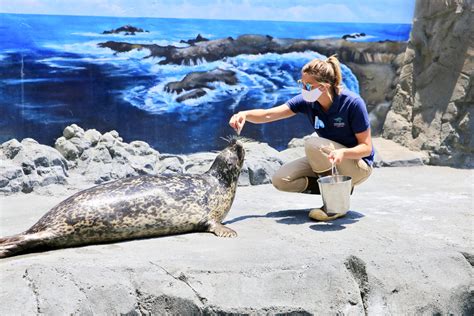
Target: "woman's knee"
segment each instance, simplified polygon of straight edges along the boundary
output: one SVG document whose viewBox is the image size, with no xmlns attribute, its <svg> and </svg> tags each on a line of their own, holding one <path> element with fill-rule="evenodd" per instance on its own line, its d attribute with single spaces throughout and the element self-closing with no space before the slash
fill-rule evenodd
<svg viewBox="0 0 474 316">
<path fill-rule="evenodd" d="M 313 170 L 318 173 L 326 171 L 330 166 L 329 160 L 328 160 L 326 155 L 321 151 L 321 146 L 326 146 L 330 143 L 327 139 L 316 137 L 306 140 L 305 145 L 305 153 L 308 160 Z"/>
<path fill-rule="evenodd" d="M 286 191 L 287 185 L 286 185 L 288 181 L 285 181 L 283 177 L 277 173 L 272 176 L 272 185 L 277 189 L 281 191 Z"/>
<path fill-rule="evenodd" d="M 301 192 L 305 190 L 307 185 L 307 177 L 302 177 L 295 179 L 290 179 L 286 176 L 281 176 L 276 174 L 272 178 L 272 183 L 275 188 L 281 191 L 290 192 Z"/>
</svg>

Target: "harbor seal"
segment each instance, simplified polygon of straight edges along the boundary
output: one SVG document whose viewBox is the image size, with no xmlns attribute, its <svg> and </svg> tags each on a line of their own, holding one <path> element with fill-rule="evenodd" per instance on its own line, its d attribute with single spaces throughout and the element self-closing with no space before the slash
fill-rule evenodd
<svg viewBox="0 0 474 316">
<path fill-rule="evenodd" d="M 237 185 L 245 154 L 242 143 L 233 137 L 226 148 L 218 154 L 208 171 L 199 175 L 180 174 L 176 175 L 145 175 L 126 178 L 103 184 L 78 192 L 55 206 L 30 228 L 22 233 L 0 239 L 0 258 L 37 251 L 127 240 L 193 232 L 210 232 L 221 237 L 234 237 L 238 234 L 233 230 L 221 224 L 230 209 L 235 196 Z"/>
</svg>

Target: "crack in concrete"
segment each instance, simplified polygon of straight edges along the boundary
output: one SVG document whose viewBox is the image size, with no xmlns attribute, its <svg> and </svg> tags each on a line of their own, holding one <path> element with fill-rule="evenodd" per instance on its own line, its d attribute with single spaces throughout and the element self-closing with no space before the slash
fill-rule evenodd
<svg viewBox="0 0 474 316">
<path fill-rule="evenodd" d="M 352 255 L 346 259 L 344 263 L 347 269 L 351 274 L 358 286 L 361 299 L 363 304 L 364 312 L 366 316 L 368 315 L 368 296 L 370 289 L 367 272 L 366 271 L 366 265 L 364 261 L 357 257 Z"/>
<path fill-rule="evenodd" d="M 61 276 L 68 280 L 84 295 L 86 302 L 89 302 L 89 299 L 86 292 L 85 292 L 84 288 L 79 285 L 76 281 L 73 275 L 69 271 L 61 270 L 55 267 L 52 268 Z M 80 313 L 80 309 L 79 311 L 80 306 L 79 305 L 76 309 L 76 313 Z"/>
<path fill-rule="evenodd" d="M 33 279 L 29 276 L 28 269 L 25 269 L 25 272 L 22 277 L 26 280 L 28 286 L 32 291 L 35 297 L 36 304 L 36 308 L 37 314 L 41 314 L 41 311 L 39 299 L 39 292 L 38 288 Z"/>
<path fill-rule="evenodd" d="M 166 273 L 173 278 L 178 281 L 180 281 L 184 283 L 191 289 L 202 304 L 204 305 L 206 304 L 208 300 L 204 297 L 199 294 L 191 285 L 188 280 L 185 274 L 183 273 L 181 273 L 177 278 L 163 267 L 151 261 L 149 261 L 149 263 L 156 266 L 160 268 Z"/>
</svg>

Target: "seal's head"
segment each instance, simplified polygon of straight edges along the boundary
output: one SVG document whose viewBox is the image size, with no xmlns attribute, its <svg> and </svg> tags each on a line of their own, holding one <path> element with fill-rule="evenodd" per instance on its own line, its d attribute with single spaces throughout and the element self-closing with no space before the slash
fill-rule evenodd
<svg viewBox="0 0 474 316">
<path fill-rule="evenodd" d="M 242 166 L 244 161 L 245 151 L 241 142 L 234 137 L 234 138 L 225 139 L 230 143 L 225 149 L 221 151 L 215 159 L 209 171 L 209 172 L 223 180 L 227 186 L 230 186 L 234 183 L 236 183 L 241 171 Z"/>
</svg>

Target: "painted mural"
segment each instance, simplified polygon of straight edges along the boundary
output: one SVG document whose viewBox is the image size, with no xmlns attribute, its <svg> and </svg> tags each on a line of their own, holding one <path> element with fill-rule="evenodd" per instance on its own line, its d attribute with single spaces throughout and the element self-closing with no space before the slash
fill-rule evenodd
<svg viewBox="0 0 474 316">
<path fill-rule="evenodd" d="M 297 86 L 301 67 L 310 60 L 317 57 L 324 58 L 324 52 L 316 48 L 337 41 L 373 43 L 408 40 L 411 25 L 409 21 L 384 23 L 379 20 L 359 18 L 356 22 L 337 21 L 268 21 L 262 12 L 261 19 L 218 19 L 214 16 L 179 17 L 126 17 L 127 10 L 116 16 L 98 16 L 101 12 L 94 12 L 94 16 L 87 16 L 87 12 L 70 15 L 73 8 L 69 8 L 63 13 L 56 11 L 33 14 L 26 12 L 0 13 L 0 142 L 15 138 L 19 139 L 31 137 L 44 144 L 53 145 L 66 126 L 75 123 L 86 129 L 94 128 L 102 132 L 117 130 L 125 141 L 143 140 L 161 152 L 184 153 L 213 150 L 222 147 L 219 139 L 233 133 L 227 122 L 233 112 L 253 108 L 268 108 L 281 104 L 300 92 Z M 242 135 L 265 142 L 278 149 L 284 148 L 293 137 L 301 137 L 311 132 L 309 124 L 297 116 L 288 120 L 262 125 L 247 125 Z M 344 86 L 359 93 L 359 81 L 348 66 L 343 65 Z M 304 40 L 302 47 L 294 44 L 299 40 Z M 113 11 L 104 10 L 104 15 L 113 15 Z M 411 15 L 412 7 L 406 9 Z"/>
</svg>

